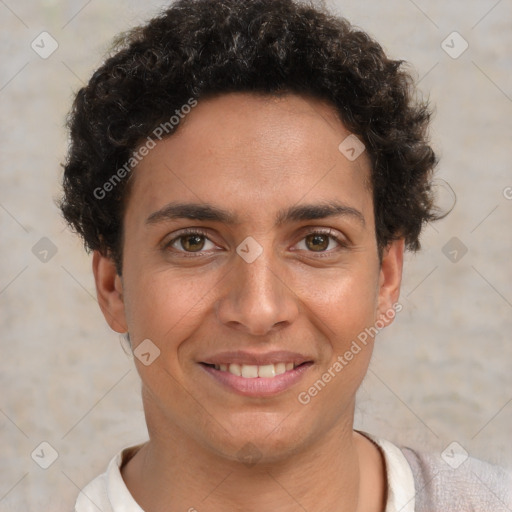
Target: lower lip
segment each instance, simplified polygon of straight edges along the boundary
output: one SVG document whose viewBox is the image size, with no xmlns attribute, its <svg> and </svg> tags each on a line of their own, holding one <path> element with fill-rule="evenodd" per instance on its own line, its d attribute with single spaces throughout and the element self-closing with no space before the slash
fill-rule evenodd
<svg viewBox="0 0 512 512">
<path fill-rule="evenodd" d="M 215 368 L 201 364 L 199 365 L 216 380 L 233 391 L 244 396 L 261 397 L 271 396 L 284 391 L 290 388 L 298 382 L 313 363 L 307 362 L 293 369 L 272 378 L 244 378 L 225 371 L 216 370 Z"/>
</svg>

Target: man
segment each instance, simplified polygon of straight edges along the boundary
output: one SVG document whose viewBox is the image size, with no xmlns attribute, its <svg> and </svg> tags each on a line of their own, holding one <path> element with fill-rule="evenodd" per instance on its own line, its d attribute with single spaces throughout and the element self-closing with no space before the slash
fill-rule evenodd
<svg viewBox="0 0 512 512">
<path fill-rule="evenodd" d="M 180 0 L 152 21 L 124 36 L 117 49 L 77 95 L 70 120 L 71 144 L 64 176 L 63 214 L 93 252 L 93 267 L 100 306 L 111 329 L 128 335 L 141 381 L 149 441 L 114 456 L 106 472 L 81 491 L 76 511 L 245 510 L 367 512 L 457 510 L 487 510 L 512 505 L 510 476 L 499 469 L 471 459 L 457 472 L 429 457 L 353 429 L 355 394 L 367 371 L 376 333 L 391 322 L 401 307 L 399 296 L 404 248 L 418 250 L 422 224 L 438 218 L 429 189 L 436 158 L 427 138 L 429 106 L 414 99 L 411 77 L 365 33 L 319 9 L 289 0 Z M 495 503 L 475 491 L 478 481 L 493 491 Z"/>
</svg>

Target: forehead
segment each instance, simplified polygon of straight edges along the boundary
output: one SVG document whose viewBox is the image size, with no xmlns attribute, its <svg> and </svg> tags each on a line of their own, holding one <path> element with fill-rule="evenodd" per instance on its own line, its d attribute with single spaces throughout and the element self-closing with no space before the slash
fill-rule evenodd
<svg viewBox="0 0 512 512">
<path fill-rule="evenodd" d="M 274 220 L 276 212 L 293 203 L 339 202 L 371 214 L 372 207 L 371 192 L 369 185 L 370 163 L 365 151 L 355 160 L 349 159 L 338 147 L 351 135 L 339 119 L 335 110 L 331 105 L 315 98 L 289 94 L 280 97 L 257 95 L 249 93 L 231 93 L 202 100 L 182 121 L 176 133 L 160 141 L 136 167 L 133 174 L 127 215 L 134 214 L 138 220 L 171 202 L 187 202 L 216 204 L 222 208 L 238 212 L 237 219 L 252 218 L 256 212 L 261 219 L 266 214 Z"/>
</svg>

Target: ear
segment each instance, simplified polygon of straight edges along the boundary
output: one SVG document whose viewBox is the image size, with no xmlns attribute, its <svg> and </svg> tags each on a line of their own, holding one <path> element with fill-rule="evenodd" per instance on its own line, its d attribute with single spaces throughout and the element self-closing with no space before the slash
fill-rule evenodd
<svg viewBox="0 0 512 512">
<path fill-rule="evenodd" d="M 125 313 L 122 282 L 121 278 L 118 274 L 114 263 L 111 258 L 101 255 L 99 251 L 94 251 L 93 256 L 93 271 L 95 280 L 98 302 L 102 312 L 107 322 L 112 329 L 119 333 L 124 333 L 128 331 Z"/>
<path fill-rule="evenodd" d="M 382 260 L 380 271 L 377 316 L 385 325 L 391 324 L 397 312 L 403 308 L 398 302 L 402 275 L 404 247 L 404 239 L 400 239 L 391 242 L 383 251 Z"/>
</svg>

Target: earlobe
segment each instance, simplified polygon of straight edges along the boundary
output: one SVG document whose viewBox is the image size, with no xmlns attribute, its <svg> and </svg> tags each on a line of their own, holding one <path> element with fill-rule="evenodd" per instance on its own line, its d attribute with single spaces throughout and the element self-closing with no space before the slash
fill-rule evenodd
<svg viewBox="0 0 512 512">
<path fill-rule="evenodd" d="M 404 239 L 400 239 L 393 241 L 384 249 L 382 259 L 379 282 L 379 294 L 377 316 L 387 325 L 391 324 L 394 318 L 399 297 L 403 265 L 404 244 Z"/>
<path fill-rule="evenodd" d="M 115 264 L 111 258 L 104 256 L 98 251 L 94 251 L 92 264 L 96 287 L 97 297 L 101 310 L 107 322 L 112 329 L 120 334 L 128 331 L 126 320 L 124 302 L 122 281 L 117 272 Z"/>
</svg>

